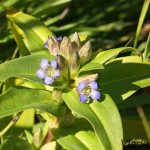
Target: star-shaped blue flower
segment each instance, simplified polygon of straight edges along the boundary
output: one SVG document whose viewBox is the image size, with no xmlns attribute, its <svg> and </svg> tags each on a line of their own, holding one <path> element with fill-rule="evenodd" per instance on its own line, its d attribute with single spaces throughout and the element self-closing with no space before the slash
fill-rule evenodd
<svg viewBox="0 0 150 150">
<path fill-rule="evenodd" d="M 57 79 L 60 75 L 60 73 L 58 69 L 57 68 L 57 61 L 55 60 L 53 60 L 49 63 L 47 59 L 42 59 L 40 63 L 40 69 L 36 71 L 38 72 L 36 72 L 37 76 L 41 79 L 44 79 L 44 83 L 48 85 L 51 85 L 54 81 L 54 79 Z"/>
<path fill-rule="evenodd" d="M 100 92 L 96 89 L 98 89 L 98 85 L 97 82 L 93 81 L 89 82 L 88 84 L 85 82 L 81 82 L 78 84 L 77 91 L 79 93 L 80 97 L 80 101 L 83 102 L 87 102 L 89 99 L 90 98 L 94 100 L 98 100 L 100 97 Z"/>
</svg>

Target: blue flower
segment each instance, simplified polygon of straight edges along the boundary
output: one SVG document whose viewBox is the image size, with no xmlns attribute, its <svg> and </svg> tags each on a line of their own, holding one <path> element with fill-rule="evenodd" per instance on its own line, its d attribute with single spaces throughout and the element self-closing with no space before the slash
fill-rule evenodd
<svg viewBox="0 0 150 150">
<path fill-rule="evenodd" d="M 42 68 L 38 69 L 36 73 L 39 78 L 44 80 L 44 83 L 48 85 L 51 85 L 54 81 L 56 79 L 60 76 L 60 73 L 58 69 L 57 68 L 57 61 L 55 60 L 53 60 L 49 63 L 47 59 L 42 59 L 40 63 L 40 67 Z"/>
<path fill-rule="evenodd" d="M 85 82 L 80 82 L 78 85 L 77 90 L 80 96 L 80 101 L 82 102 L 86 102 L 91 98 L 94 100 L 98 100 L 100 97 L 100 92 L 96 89 L 98 89 L 98 85 L 97 82 L 93 81 L 89 82 L 88 84 Z"/>
</svg>

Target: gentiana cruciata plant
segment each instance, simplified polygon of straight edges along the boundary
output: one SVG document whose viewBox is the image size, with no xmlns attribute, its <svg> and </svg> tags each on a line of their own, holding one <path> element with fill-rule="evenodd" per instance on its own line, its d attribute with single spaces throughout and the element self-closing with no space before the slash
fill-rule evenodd
<svg viewBox="0 0 150 150">
<path fill-rule="evenodd" d="M 81 103 L 82 102 L 86 102 L 90 99 L 96 100 L 100 99 L 100 93 L 98 90 L 98 85 L 96 81 L 97 77 L 97 74 L 89 74 L 82 76 L 80 76 L 79 72 L 80 68 L 88 63 L 91 57 L 92 50 L 91 43 L 92 42 L 88 41 L 84 44 L 82 46 L 82 44 L 79 37 L 77 33 L 74 33 L 72 42 L 67 36 L 63 37 L 61 36 L 57 38 L 53 36 L 49 36 L 47 41 L 44 43 L 44 47 L 48 49 L 51 55 L 54 55 L 56 59 L 54 59 L 49 62 L 47 59 L 43 58 L 40 63 L 40 69 L 38 69 L 36 73 L 39 78 L 44 80 L 45 84 L 53 86 L 53 83 L 58 80 L 65 82 L 68 85 L 65 87 L 69 87 L 76 91 L 79 95 Z"/>
</svg>

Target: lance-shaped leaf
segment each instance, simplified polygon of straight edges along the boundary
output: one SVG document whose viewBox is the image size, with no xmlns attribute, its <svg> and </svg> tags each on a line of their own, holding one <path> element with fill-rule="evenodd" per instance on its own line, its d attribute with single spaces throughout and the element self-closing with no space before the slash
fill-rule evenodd
<svg viewBox="0 0 150 150">
<path fill-rule="evenodd" d="M 122 47 L 118 48 L 112 49 L 104 51 L 103 51 L 97 54 L 96 57 L 90 62 L 94 62 L 98 63 L 103 64 L 109 60 L 117 56 L 119 53 L 124 52 L 136 51 L 136 52 L 140 54 L 138 55 L 141 55 L 138 50 L 135 49 L 131 47 Z"/>
<path fill-rule="evenodd" d="M 47 40 L 48 36 L 53 35 L 51 31 L 38 19 L 34 18 L 34 17 L 29 15 L 22 12 L 17 12 L 14 10 L 10 9 L 8 12 L 7 17 L 11 28 L 20 51 L 21 55 L 27 55 L 31 53 L 48 53 L 48 51 L 47 50 L 43 48 L 43 43 Z"/>
<path fill-rule="evenodd" d="M 122 148 L 122 144 L 121 140 L 123 139 L 122 130 L 122 126 L 120 116 L 116 106 L 115 105 L 112 100 L 108 95 L 103 95 L 100 101 L 93 101 L 92 103 L 88 104 L 87 104 L 80 102 L 79 97 L 75 92 L 71 91 L 72 92 L 65 93 L 63 94 L 63 98 L 66 103 L 71 110 L 81 116 L 85 118 L 90 122 L 94 129 L 96 135 L 99 141 L 100 146 L 99 149 L 104 150 L 117 150 L 115 149 L 121 150 Z"/>
<path fill-rule="evenodd" d="M 28 88 L 20 87 L 14 87 L 12 88 L 11 88 L 0 96 L 0 117 L 3 117 L 11 115 L 17 112 L 18 112 L 22 111 L 26 109 L 33 108 L 40 109 L 56 116 L 60 116 L 64 113 L 65 109 L 63 106 L 58 103 L 54 101 L 53 101 L 51 92 L 43 90 L 32 89 Z"/>
</svg>

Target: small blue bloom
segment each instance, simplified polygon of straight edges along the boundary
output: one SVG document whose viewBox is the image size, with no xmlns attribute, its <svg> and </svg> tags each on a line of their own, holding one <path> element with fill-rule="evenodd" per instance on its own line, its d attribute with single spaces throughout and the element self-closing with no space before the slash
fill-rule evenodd
<svg viewBox="0 0 150 150">
<path fill-rule="evenodd" d="M 44 80 L 44 83 L 48 85 L 49 85 L 53 84 L 54 80 L 58 78 L 60 76 L 60 72 L 57 68 L 57 61 L 55 60 L 53 60 L 49 63 L 47 59 L 42 59 L 40 63 L 40 67 L 42 68 L 38 69 L 36 73 L 39 78 Z"/>
<path fill-rule="evenodd" d="M 100 97 L 100 92 L 96 89 L 98 89 L 98 85 L 97 82 L 93 81 L 89 82 L 88 84 L 85 82 L 80 82 L 78 85 L 77 90 L 80 96 L 80 101 L 83 102 L 87 102 L 89 98 L 92 98 L 94 100 L 98 100 Z"/>
</svg>

